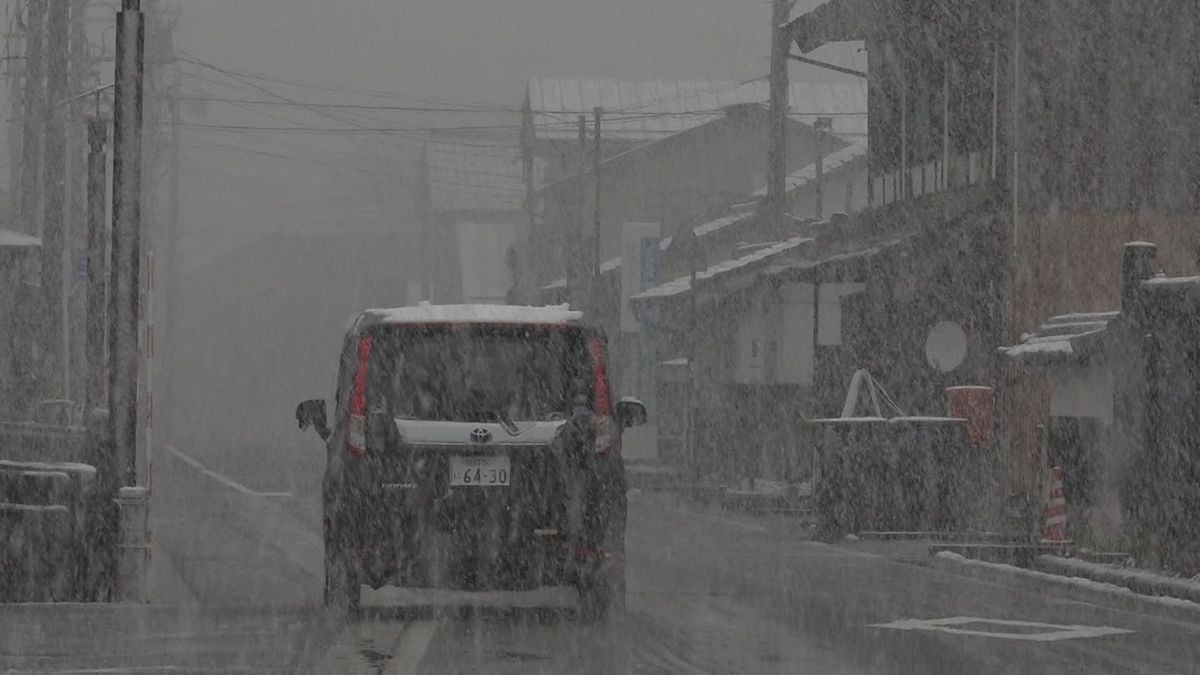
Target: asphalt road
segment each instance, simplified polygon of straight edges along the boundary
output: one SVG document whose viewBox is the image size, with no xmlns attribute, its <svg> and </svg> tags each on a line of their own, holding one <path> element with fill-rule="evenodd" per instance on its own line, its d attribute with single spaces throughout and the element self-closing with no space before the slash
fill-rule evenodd
<svg viewBox="0 0 1200 675">
<path fill-rule="evenodd" d="M 1129 612 L 940 571 L 911 558 L 807 541 L 794 520 L 725 514 L 660 495 L 632 495 L 627 547 L 629 557 L 628 612 L 596 626 L 575 619 L 571 592 L 553 590 L 500 597 L 426 596 L 390 589 L 366 595 L 363 615 L 349 619 L 319 609 L 320 564 L 313 495 L 260 495 L 313 483 L 310 475 L 255 482 L 254 476 L 227 476 L 240 492 L 182 462 L 162 460 L 155 467 L 155 548 L 178 572 L 180 606 L 86 608 L 32 606 L 0 609 L 0 671 L 183 672 L 573 673 L 1187 673 L 1200 669 L 1200 625 L 1153 612 Z M 212 462 L 233 473 L 237 463 Z"/>
</svg>

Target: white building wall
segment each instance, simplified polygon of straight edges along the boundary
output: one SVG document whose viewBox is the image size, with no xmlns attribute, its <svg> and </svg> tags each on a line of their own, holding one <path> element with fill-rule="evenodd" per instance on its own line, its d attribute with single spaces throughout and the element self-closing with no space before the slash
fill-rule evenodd
<svg viewBox="0 0 1200 675">
<path fill-rule="evenodd" d="M 463 301 L 469 303 L 503 303 L 511 283 L 511 272 L 508 266 L 506 256 L 509 247 L 516 243 L 519 235 L 519 228 L 515 223 L 461 222 L 456 223 L 459 260 L 462 279 L 462 291 Z"/>
</svg>

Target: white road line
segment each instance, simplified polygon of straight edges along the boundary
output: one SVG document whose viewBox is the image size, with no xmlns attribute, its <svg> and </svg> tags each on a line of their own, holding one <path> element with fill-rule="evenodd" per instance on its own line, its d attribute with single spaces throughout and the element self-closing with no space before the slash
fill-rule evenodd
<svg viewBox="0 0 1200 675">
<path fill-rule="evenodd" d="M 952 634 L 1014 640 L 1045 642 L 1072 639 L 1101 637 L 1136 632 L 1131 630 L 1106 626 L 1073 625 L 1062 625 L 1036 622 L 982 618 L 978 617 L 951 617 L 942 619 L 930 620 L 906 619 L 884 624 L 872 624 L 872 627 L 902 630 L 925 630 L 942 632 Z M 1039 632 L 1016 630 L 986 630 L 959 628 L 968 625 L 990 626 L 1002 629 L 1038 629 Z"/>
<path fill-rule="evenodd" d="M 314 668 L 308 672 L 324 674 L 377 673 L 381 669 L 383 661 L 389 658 L 391 649 L 399 640 L 405 629 L 406 624 L 394 621 L 355 621 L 345 625 Z"/>
<path fill-rule="evenodd" d="M 392 656 L 384 672 L 388 675 L 409 675 L 417 673 L 420 665 L 426 653 L 439 626 L 439 622 L 432 620 L 414 621 L 401 635 L 391 652 Z"/>
<path fill-rule="evenodd" d="M 193 458 L 181 452 L 173 446 L 167 445 L 166 450 L 190 466 L 202 473 L 211 477 L 227 487 L 251 496 L 276 498 L 283 497 L 290 497 L 292 493 L 274 492 L 262 492 L 254 490 L 224 475 L 206 468 L 199 462 Z"/>
<path fill-rule="evenodd" d="M 727 518 L 706 513 L 684 509 L 675 509 L 680 513 L 688 516 L 701 518 L 731 526 L 751 531 L 762 533 L 769 533 L 768 527 L 744 523 Z"/>
</svg>

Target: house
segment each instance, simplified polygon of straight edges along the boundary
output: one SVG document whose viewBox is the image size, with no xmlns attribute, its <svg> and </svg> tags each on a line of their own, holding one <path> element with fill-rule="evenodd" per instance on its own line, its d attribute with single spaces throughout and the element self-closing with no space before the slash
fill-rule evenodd
<svg viewBox="0 0 1200 675">
<path fill-rule="evenodd" d="M 1200 357 L 1200 277 L 1168 277 L 1157 270 L 1157 247 L 1144 241 L 1124 244 L 1119 310 L 1070 314 L 1054 317 L 1000 352 L 1027 376 L 1048 383 L 1048 408 L 1039 416 L 1047 420 L 1038 450 L 1043 463 L 1064 468 L 1064 491 L 1078 537 L 1105 542 L 1124 535 L 1152 562 L 1177 568 L 1200 559 L 1200 531 L 1189 516 L 1200 506 L 1200 482 L 1193 467 L 1200 452 Z"/>
<path fill-rule="evenodd" d="M 590 153 L 581 158 L 576 116 L 587 114 L 587 154 L 592 151 L 591 113 L 596 106 L 602 110 L 600 155 L 600 255 L 603 262 L 619 256 L 623 222 L 659 222 L 670 231 L 683 222 L 704 222 L 727 212 L 730 204 L 755 198 L 751 195 L 766 182 L 767 115 L 764 105 L 769 95 L 765 82 L 660 82 L 632 83 L 609 80 L 586 81 L 537 79 L 527 87 L 523 118 L 523 145 L 527 163 L 538 157 L 546 162 L 544 183 L 530 195 L 530 207 L 535 215 L 535 235 L 530 241 L 531 257 L 539 262 L 534 274 L 540 285 L 550 284 L 568 272 L 562 253 L 565 233 L 578 229 L 593 237 L 595 184 Z M 865 137 L 865 90 L 861 85 L 797 84 L 792 86 L 793 111 L 788 128 L 789 166 L 793 171 L 814 163 L 819 153 L 832 154 Z M 817 132 L 812 125 L 822 116 L 832 117 L 832 133 Z"/>
<path fill-rule="evenodd" d="M 500 303 L 505 301 L 513 284 L 512 255 L 510 251 L 529 232 L 529 217 L 524 208 L 526 188 L 520 147 L 510 142 L 473 139 L 469 141 L 445 140 L 428 143 L 425 151 L 428 170 L 428 212 L 433 250 L 445 251 L 446 256 L 433 255 L 430 259 L 455 261 L 453 265 L 441 266 L 430 275 L 436 290 L 434 300 L 440 302 Z M 544 163 L 539 159 L 534 164 L 539 176 Z"/>
<path fill-rule="evenodd" d="M 987 283 L 975 289 L 978 304 L 990 307 L 991 318 L 975 341 L 990 357 L 978 383 L 998 387 L 998 420 L 1009 488 L 1032 493 L 1043 469 L 1030 459 L 1048 419 L 1050 384 L 1016 369 L 1014 359 L 995 359 L 1001 345 L 1016 345 L 1020 335 L 1042 321 L 1046 331 L 1064 330 L 1062 323 L 1098 324 L 1120 298 L 1121 249 L 1112 242 L 1139 239 L 1158 241 L 1165 267 L 1187 274 L 1195 270 L 1198 233 L 1194 225 L 1200 201 L 1200 165 L 1190 159 L 1190 148 L 1200 135 L 1200 122 L 1187 103 L 1200 94 L 1200 67 L 1190 49 L 1200 9 L 1182 4 L 1170 11 L 1152 12 L 1133 1 L 1032 3 L 957 2 L 950 5 L 929 0 L 831 0 L 786 26 L 794 43 L 802 54 L 830 41 L 864 40 L 869 56 L 868 99 L 870 146 L 870 217 L 895 229 L 909 229 L 934 213 L 944 236 L 978 240 L 982 254 L 973 261 Z M 1086 320 L 1045 322 L 1045 316 L 1087 314 Z M 943 289 L 925 289 L 933 297 Z"/>
<path fill-rule="evenodd" d="M 595 108 L 602 110 L 601 153 L 608 157 L 721 118 L 730 106 L 766 103 L 770 94 L 765 80 L 747 82 L 725 81 L 625 81 L 608 78 L 584 79 L 552 78 L 534 78 L 527 84 L 522 107 L 522 145 L 529 158 L 540 157 L 547 161 L 545 181 L 552 182 L 577 172 L 582 160 L 579 153 L 577 118 L 585 115 L 589 133 Z M 789 118 L 812 126 L 819 117 L 833 115 L 833 133 L 844 138 L 865 138 L 865 89 L 856 85 L 799 82 L 792 84 L 788 99 L 793 103 Z"/>
</svg>

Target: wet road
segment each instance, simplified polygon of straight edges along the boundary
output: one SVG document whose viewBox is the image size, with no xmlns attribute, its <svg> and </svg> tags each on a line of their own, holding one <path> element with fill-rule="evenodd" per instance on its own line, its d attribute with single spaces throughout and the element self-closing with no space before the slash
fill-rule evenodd
<svg viewBox="0 0 1200 675">
<path fill-rule="evenodd" d="M 141 672 L 165 671 L 234 672 L 541 673 L 1190 673 L 1200 664 L 1200 625 L 1152 611 L 1130 612 L 939 571 L 912 559 L 807 541 L 793 519 L 724 514 L 660 495 L 636 494 L 631 498 L 628 538 L 628 611 L 600 625 L 587 625 L 573 618 L 571 593 L 552 590 L 502 598 L 425 597 L 390 589 L 364 596 L 364 614 L 349 620 L 319 609 L 320 553 L 313 502 L 270 493 L 301 490 L 314 477 L 229 480 L 235 489 L 181 461 L 163 459 L 156 468 L 155 547 L 170 562 L 184 591 L 173 600 L 180 607 L 58 608 L 6 608 L 0 611 L 0 671 Z M 236 475 L 237 466 L 225 464 L 213 475 Z"/>
</svg>

